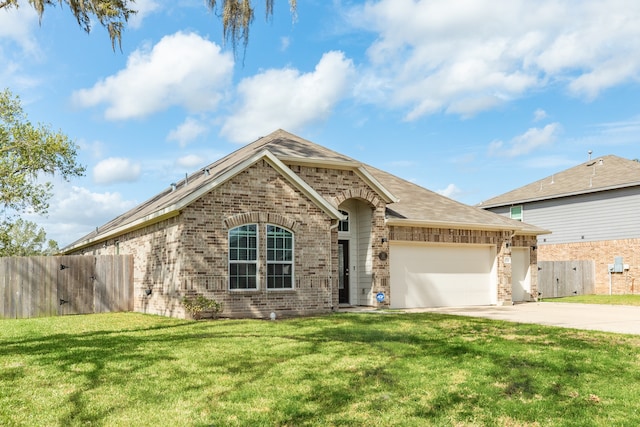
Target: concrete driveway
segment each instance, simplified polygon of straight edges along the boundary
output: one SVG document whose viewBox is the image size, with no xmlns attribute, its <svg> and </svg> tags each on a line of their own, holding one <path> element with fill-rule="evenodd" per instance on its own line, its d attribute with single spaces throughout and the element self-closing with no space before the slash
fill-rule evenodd
<svg viewBox="0 0 640 427">
<path fill-rule="evenodd" d="M 506 306 L 448 307 L 420 309 L 420 311 L 433 312 L 501 320 L 524 323 L 530 323 L 570 328 L 640 335 L 640 307 L 608 305 L 565 303 L 543 302 L 532 302 Z"/>
</svg>

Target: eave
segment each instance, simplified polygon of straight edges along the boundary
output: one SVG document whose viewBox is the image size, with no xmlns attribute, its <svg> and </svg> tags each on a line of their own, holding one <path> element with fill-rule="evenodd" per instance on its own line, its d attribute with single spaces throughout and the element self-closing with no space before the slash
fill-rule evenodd
<svg viewBox="0 0 640 427">
<path fill-rule="evenodd" d="M 71 246 L 64 248 L 64 253 L 73 252 L 147 226 L 170 218 L 179 215 L 182 210 L 214 189 L 261 160 L 265 161 L 308 198 L 333 220 L 340 220 L 345 219 L 339 210 L 326 200 L 273 154 L 266 149 L 240 162 L 211 181 L 183 197 L 174 203 L 135 220 L 129 222 Z"/>
</svg>

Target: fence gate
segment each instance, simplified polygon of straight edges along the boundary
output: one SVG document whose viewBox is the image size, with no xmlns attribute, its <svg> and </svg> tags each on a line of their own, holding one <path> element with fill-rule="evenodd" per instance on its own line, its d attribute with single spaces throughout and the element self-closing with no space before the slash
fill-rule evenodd
<svg viewBox="0 0 640 427">
<path fill-rule="evenodd" d="M 549 298 L 569 296 L 595 294 L 595 262 L 591 260 L 583 260 L 581 261 L 538 261 L 538 292 L 540 298 Z"/>
<path fill-rule="evenodd" d="M 96 313 L 114 311 L 133 311 L 133 259 L 131 255 L 106 256 L 77 256 L 0 257 L 0 318 L 23 318 L 62 315 Z"/>
</svg>

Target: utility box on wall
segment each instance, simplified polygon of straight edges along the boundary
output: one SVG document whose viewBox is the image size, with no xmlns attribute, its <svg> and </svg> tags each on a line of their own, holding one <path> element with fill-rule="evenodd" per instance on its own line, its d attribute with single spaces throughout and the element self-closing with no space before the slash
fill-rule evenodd
<svg viewBox="0 0 640 427">
<path fill-rule="evenodd" d="M 625 270 L 629 270 L 629 265 L 623 263 L 623 257 L 615 257 L 614 260 L 614 264 L 608 264 L 608 269 L 609 273 L 623 273 Z"/>
</svg>

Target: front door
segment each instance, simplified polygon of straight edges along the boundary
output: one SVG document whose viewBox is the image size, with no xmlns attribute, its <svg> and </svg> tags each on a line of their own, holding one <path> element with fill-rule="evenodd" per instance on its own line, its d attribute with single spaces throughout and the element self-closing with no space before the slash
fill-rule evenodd
<svg viewBox="0 0 640 427">
<path fill-rule="evenodd" d="M 338 245 L 339 289 L 339 303 L 345 304 L 349 304 L 349 241 L 345 240 L 339 240 Z"/>
</svg>

